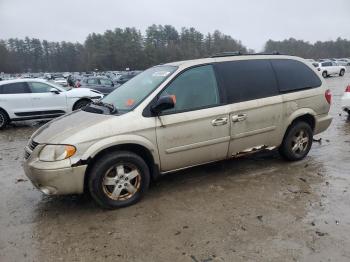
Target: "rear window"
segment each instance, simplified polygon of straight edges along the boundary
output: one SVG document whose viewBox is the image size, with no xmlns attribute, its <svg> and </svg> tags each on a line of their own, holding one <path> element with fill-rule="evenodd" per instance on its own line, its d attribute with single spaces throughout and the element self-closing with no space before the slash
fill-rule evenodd
<svg viewBox="0 0 350 262">
<path fill-rule="evenodd" d="M 30 93 L 29 89 L 26 82 L 17 82 L 19 83 L 15 83 L 5 84 L 0 86 L 0 94 L 15 94 Z"/>
<path fill-rule="evenodd" d="M 220 83 L 225 88 L 228 99 L 228 103 L 239 102 L 278 95 L 279 94 L 277 86 L 276 78 L 273 71 L 270 63 L 268 60 L 256 59 L 252 60 L 234 61 L 226 62 L 222 62 L 215 64 L 216 69 Z"/>
<path fill-rule="evenodd" d="M 303 63 L 299 61 L 288 59 L 272 59 L 271 62 L 275 71 L 280 91 L 283 92 L 291 92 L 300 90 L 305 89 L 319 87 L 322 83 L 320 79 L 313 70 Z"/>
</svg>

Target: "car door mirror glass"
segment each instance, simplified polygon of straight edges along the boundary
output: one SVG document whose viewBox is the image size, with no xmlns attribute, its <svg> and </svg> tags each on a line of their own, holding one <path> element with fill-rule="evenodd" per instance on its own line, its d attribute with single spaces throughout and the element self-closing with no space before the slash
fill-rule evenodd
<svg viewBox="0 0 350 262">
<path fill-rule="evenodd" d="M 159 98 L 155 104 L 151 107 L 152 112 L 157 115 L 163 111 L 165 110 L 174 108 L 175 104 L 175 100 L 173 96 L 169 95 L 165 96 L 163 96 Z"/>
</svg>

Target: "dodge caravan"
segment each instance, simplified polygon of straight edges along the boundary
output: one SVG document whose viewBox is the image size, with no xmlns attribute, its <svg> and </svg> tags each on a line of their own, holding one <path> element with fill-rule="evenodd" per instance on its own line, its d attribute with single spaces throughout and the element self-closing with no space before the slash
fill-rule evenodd
<svg viewBox="0 0 350 262">
<path fill-rule="evenodd" d="M 286 160 L 293 161 L 304 159 L 311 147 L 314 135 L 327 129 L 332 119 L 329 114 L 331 95 L 323 79 L 310 63 L 298 57 L 279 55 L 244 55 L 222 54 L 209 58 L 171 63 L 153 67 L 141 73 L 98 102 L 49 122 L 34 133 L 25 149 L 25 172 L 34 185 L 45 194 L 80 194 L 87 191 L 98 204 L 105 208 L 116 208 L 128 206 L 139 201 L 146 191 L 151 181 L 163 174 L 194 166 L 239 156 L 265 149 L 278 148 L 280 153 Z"/>
</svg>

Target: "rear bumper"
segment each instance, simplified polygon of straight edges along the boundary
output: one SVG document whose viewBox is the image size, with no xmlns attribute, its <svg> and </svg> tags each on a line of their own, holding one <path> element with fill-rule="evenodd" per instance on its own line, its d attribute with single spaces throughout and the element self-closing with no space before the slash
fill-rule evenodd
<svg viewBox="0 0 350 262">
<path fill-rule="evenodd" d="M 350 93 L 348 92 L 347 92 L 342 96 L 341 100 L 341 104 L 342 110 L 347 111 L 345 112 L 349 112 L 350 110 Z"/>
<path fill-rule="evenodd" d="M 332 121 L 332 117 L 330 115 L 326 114 L 327 115 L 321 115 L 316 117 L 315 129 L 314 130 L 314 135 L 318 134 L 326 130 L 330 125 Z"/>
</svg>

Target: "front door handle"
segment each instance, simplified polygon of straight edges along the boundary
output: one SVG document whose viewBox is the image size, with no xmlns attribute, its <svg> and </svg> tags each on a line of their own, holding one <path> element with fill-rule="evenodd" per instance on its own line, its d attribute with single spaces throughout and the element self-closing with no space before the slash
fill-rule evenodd
<svg viewBox="0 0 350 262">
<path fill-rule="evenodd" d="M 213 126 L 215 126 L 226 125 L 228 122 L 228 120 L 225 116 L 224 118 L 220 118 L 212 120 L 212 122 L 211 122 Z"/>
<path fill-rule="evenodd" d="M 232 122 L 239 122 L 243 121 L 247 119 L 247 115 L 245 114 L 239 114 L 237 115 L 233 115 L 232 118 Z"/>
</svg>

